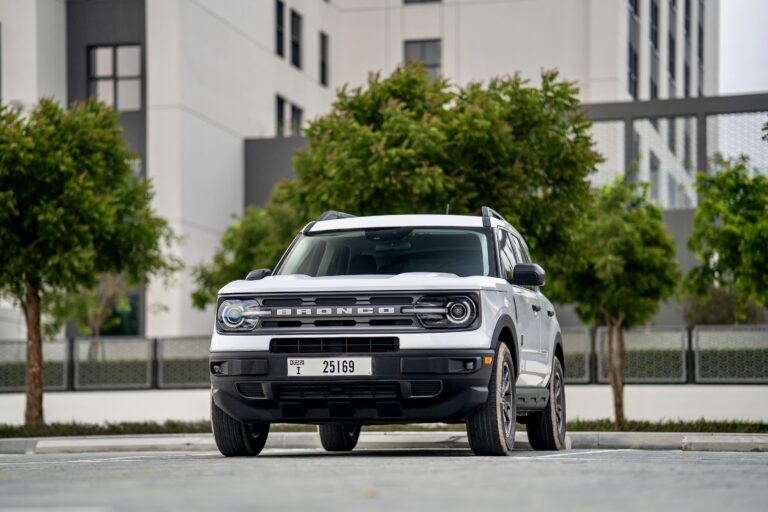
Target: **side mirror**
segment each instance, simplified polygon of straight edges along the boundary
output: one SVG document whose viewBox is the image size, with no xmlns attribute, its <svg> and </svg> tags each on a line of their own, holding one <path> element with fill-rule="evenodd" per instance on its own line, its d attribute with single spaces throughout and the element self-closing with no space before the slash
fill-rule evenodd
<svg viewBox="0 0 768 512">
<path fill-rule="evenodd" d="M 248 273 L 245 279 L 249 281 L 256 280 L 260 280 L 272 274 L 272 269 L 257 269 Z"/>
<path fill-rule="evenodd" d="M 521 286 L 543 286 L 545 283 L 545 272 L 539 264 L 531 263 L 521 263 L 514 266 L 512 279 L 509 279 L 510 284 Z"/>
</svg>

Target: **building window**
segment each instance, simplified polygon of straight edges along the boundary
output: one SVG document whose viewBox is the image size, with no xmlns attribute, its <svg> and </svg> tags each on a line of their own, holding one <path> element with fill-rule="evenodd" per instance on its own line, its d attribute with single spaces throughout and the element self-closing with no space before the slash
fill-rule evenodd
<svg viewBox="0 0 768 512">
<path fill-rule="evenodd" d="M 301 131 L 303 122 L 303 110 L 299 107 L 293 104 L 291 106 L 291 135 L 297 136 L 301 135 Z"/>
<path fill-rule="evenodd" d="M 658 87 L 656 82 L 654 78 L 650 78 L 650 99 L 653 100 L 658 98 Z"/>
<path fill-rule="evenodd" d="M 671 79 L 674 80 L 676 73 L 676 39 L 674 35 L 670 33 L 668 36 L 668 73 Z"/>
<path fill-rule="evenodd" d="M 404 42 L 404 58 L 405 62 L 412 61 L 422 62 L 425 66 L 430 76 L 434 78 L 440 74 L 441 66 L 441 40 L 436 39 L 434 40 L 413 40 Z"/>
<path fill-rule="evenodd" d="M 684 96 L 689 98 L 690 94 L 690 67 L 687 61 L 684 67 Z"/>
<path fill-rule="evenodd" d="M 276 100 L 275 104 L 276 112 L 276 136 L 281 137 L 285 135 L 285 107 L 286 103 L 284 98 L 279 95 L 276 95 Z"/>
<path fill-rule="evenodd" d="M 659 47 L 658 27 L 659 21 L 659 13 L 658 4 L 657 0 L 652 0 L 651 5 L 650 36 L 651 46 L 653 50 L 658 51 Z"/>
<path fill-rule="evenodd" d="M 99 99 L 117 111 L 126 112 L 142 110 L 141 46 L 137 45 L 121 45 L 119 46 L 93 46 L 88 49 L 88 84 L 89 96 Z"/>
<path fill-rule="evenodd" d="M 629 53 L 628 56 L 628 90 L 633 99 L 637 99 L 638 92 L 637 88 L 638 72 L 638 54 L 631 42 L 628 46 Z"/>
<path fill-rule="evenodd" d="M 684 121 L 684 136 L 683 145 L 684 143 L 683 152 L 683 163 L 684 167 L 689 174 L 693 168 L 692 161 L 691 139 L 688 126 L 689 122 L 687 118 Z"/>
<path fill-rule="evenodd" d="M 284 45 L 285 35 L 285 6 L 283 0 L 275 0 L 275 52 L 279 57 L 284 57 L 285 53 Z"/>
<path fill-rule="evenodd" d="M 329 49 L 329 40 L 327 34 L 320 32 L 319 35 L 320 57 L 319 64 L 319 76 L 320 84 L 324 86 L 328 86 L 328 71 Z"/>
<path fill-rule="evenodd" d="M 667 142 L 669 149 L 673 154 L 676 153 L 676 121 L 674 117 L 670 117 L 668 120 L 667 133 Z"/>
<path fill-rule="evenodd" d="M 684 0 L 684 29 L 686 37 L 690 37 L 691 25 L 691 9 L 690 0 Z"/>
<path fill-rule="evenodd" d="M 629 6 L 631 14 L 639 18 L 639 1 L 637 0 L 629 0 Z"/>
<path fill-rule="evenodd" d="M 650 192 L 651 198 L 654 202 L 658 204 L 659 200 L 659 187 L 660 163 L 658 158 L 651 150 L 650 155 Z"/>
<path fill-rule="evenodd" d="M 295 11 L 291 9 L 290 16 L 291 42 L 291 63 L 296 67 L 300 69 L 302 68 L 301 48 L 302 40 L 302 17 Z"/>
</svg>

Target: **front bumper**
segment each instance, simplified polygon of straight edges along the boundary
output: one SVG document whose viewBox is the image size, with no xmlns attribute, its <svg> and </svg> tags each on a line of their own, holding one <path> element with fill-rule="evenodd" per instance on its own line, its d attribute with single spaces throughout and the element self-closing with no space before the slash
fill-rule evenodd
<svg viewBox="0 0 768 512">
<path fill-rule="evenodd" d="M 214 403 L 232 417 L 244 422 L 380 424 L 410 422 L 441 422 L 460 421 L 487 400 L 492 364 L 485 363 L 485 358 L 495 354 L 492 349 L 445 350 L 402 350 L 395 352 L 371 354 L 373 375 L 351 377 L 287 377 L 287 358 L 332 357 L 361 357 L 369 354 L 276 354 L 268 352 L 211 352 L 209 370 L 216 368 L 218 373 L 211 371 L 212 397 Z"/>
</svg>

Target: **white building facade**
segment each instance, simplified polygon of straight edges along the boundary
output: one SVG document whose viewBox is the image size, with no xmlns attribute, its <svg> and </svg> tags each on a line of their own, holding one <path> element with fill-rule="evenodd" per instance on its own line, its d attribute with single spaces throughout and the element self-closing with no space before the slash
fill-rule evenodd
<svg viewBox="0 0 768 512">
<path fill-rule="evenodd" d="M 41 96 L 52 96 L 67 104 L 96 95 L 120 110 L 127 141 L 137 155 L 136 170 L 154 183 L 156 209 L 184 239 L 172 249 L 189 268 L 172 283 L 152 282 L 142 294 L 140 332 L 149 336 L 193 335 L 210 331 L 213 313 L 192 308 L 190 296 L 195 284 L 188 269 L 211 258 L 226 227 L 245 209 L 245 140 L 297 133 L 307 121 L 328 111 L 338 87 L 363 85 L 370 71 L 391 72 L 408 57 L 424 61 L 430 71 L 461 84 L 519 72 L 536 84 L 541 70 L 557 68 L 565 79 L 578 82 L 582 101 L 589 103 L 717 94 L 718 0 L 83 0 L 0 0 L 0 96 L 4 104 L 33 105 Z M 692 203 L 691 172 L 686 163 L 695 137 L 682 119 L 672 125 L 661 119 L 654 127 L 650 122 L 636 123 L 637 153 L 653 155 L 638 162 L 636 177 L 650 182 L 657 201 L 664 207 L 686 206 Z M 600 150 L 608 157 L 594 181 L 602 183 L 623 172 L 623 135 L 608 125 L 595 128 Z M 23 324 L 7 305 L 0 307 L 0 338 L 23 337 Z"/>
</svg>

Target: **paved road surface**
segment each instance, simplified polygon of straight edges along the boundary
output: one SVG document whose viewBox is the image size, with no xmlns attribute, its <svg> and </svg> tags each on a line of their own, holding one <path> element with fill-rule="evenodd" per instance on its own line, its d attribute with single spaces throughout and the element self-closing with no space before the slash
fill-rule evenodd
<svg viewBox="0 0 768 512">
<path fill-rule="evenodd" d="M 436 510 L 448 511 L 515 510 L 544 511 L 602 510 L 735 511 L 765 510 L 768 502 L 768 453 L 715 453 L 594 450 L 551 453 L 521 451 L 504 458 L 474 457 L 466 450 L 355 452 L 338 456 L 315 450 L 268 450 L 256 458 L 226 459 L 212 452 L 0 456 L 0 511 L 54 507 L 59 510 L 196 510 L 323 511 L 370 510 L 391 512 Z"/>
</svg>

